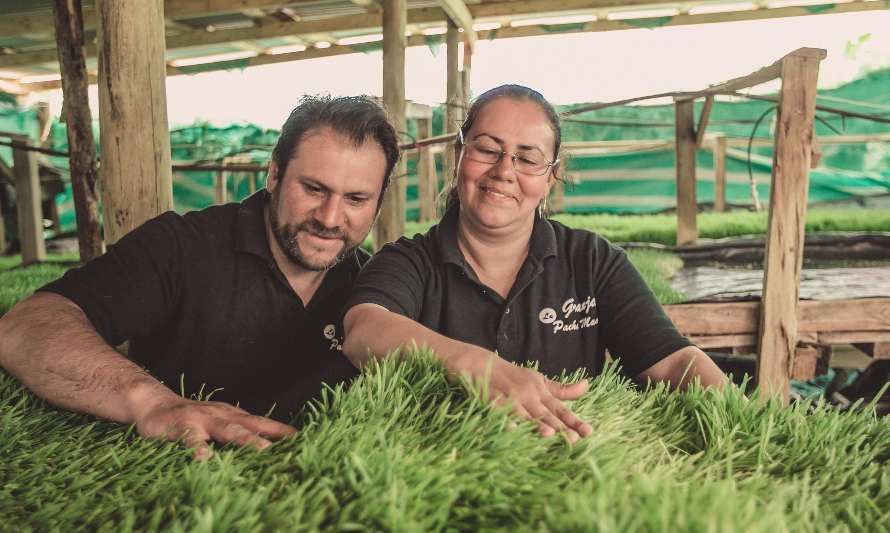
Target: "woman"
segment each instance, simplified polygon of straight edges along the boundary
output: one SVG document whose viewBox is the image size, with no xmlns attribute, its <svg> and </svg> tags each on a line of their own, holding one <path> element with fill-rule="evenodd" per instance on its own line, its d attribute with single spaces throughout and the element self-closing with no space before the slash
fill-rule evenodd
<svg viewBox="0 0 890 533">
<path fill-rule="evenodd" d="M 606 349 L 621 359 L 623 370 L 635 379 L 665 381 L 682 388 L 694 376 L 706 385 L 722 385 L 726 377 L 704 353 L 679 334 L 622 250 L 591 232 L 571 229 L 543 217 L 544 202 L 559 170 L 560 127 L 557 112 L 538 92 L 521 86 L 505 85 L 482 94 L 473 104 L 458 136 L 460 151 L 456 174 L 443 219 L 426 234 L 387 245 L 363 269 L 346 309 L 344 353 L 359 367 L 371 356 L 380 357 L 410 343 L 432 348 L 449 372 L 486 384 L 495 404 L 509 404 L 518 415 L 537 421 L 543 436 L 564 431 L 572 442 L 590 433 L 591 427 L 571 412 L 562 401 L 578 398 L 587 388 L 586 380 L 566 387 L 544 377 L 585 367 L 593 376 L 603 369 Z M 537 362 L 540 373 L 511 363 Z"/>
</svg>

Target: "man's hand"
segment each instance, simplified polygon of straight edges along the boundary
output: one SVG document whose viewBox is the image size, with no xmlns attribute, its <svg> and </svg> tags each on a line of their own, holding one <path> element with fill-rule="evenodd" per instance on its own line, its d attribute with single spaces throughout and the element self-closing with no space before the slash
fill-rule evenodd
<svg viewBox="0 0 890 533">
<path fill-rule="evenodd" d="M 246 410 L 222 402 L 200 401 L 188 400 L 177 396 L 157 404 L 139 415 L 135 422 L 139 434 L 144 437 L 166 440 L 182 440 L 187 447 L 194 449 L 194 459 L 203 460 L 213 455 L 208 441 L 214 441 L 220 444 L 234 444 L 238 446 L 252 446 L 261 450 L 271 445 L 271 441 L 294 434 L 296 430 L 291 426 L 266 418 L 249 414 Z"/>
<path fill-rule="evenodd" d="M 509 405 L 517 415 L 537 422 L 540 435 L 551 436 L 558 432 L 564 433 L 572 444 L 592 433 L 592 427 L 583 421 L 564 405 L 564 401 L 578 399 L 588 388 L 588 382 L 584 380 L 570 385 L 563 385 L 547 378 L 535 370 L 520 367 L 512 364 L 493 353 L 489 352 L 487 356 L 482 356 L 478 353 L 471 353 L 447 359 L 444 364 L 451 375 L 466 377 L 474 385 L 487 391 L 488 399 L 497 405 Z"/>
</svg>

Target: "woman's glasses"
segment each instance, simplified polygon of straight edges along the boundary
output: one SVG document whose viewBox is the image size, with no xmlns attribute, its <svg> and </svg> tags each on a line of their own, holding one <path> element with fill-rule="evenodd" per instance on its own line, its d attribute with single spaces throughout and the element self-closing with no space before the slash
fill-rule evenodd
<svg viewBox="0 0 890 533">
<path fill-rule="evenodd" d="M 465 157 L 476 162 L 495 165 L 505 156 L 510 157 L 515 171 L 522 174 L 532 176 L 538 176 L 546 174 L 552 167 L 559 163 L 559 158 L 549 162 L 540 151 L 535 149 L 516 152 L 511 154 L 502 149 L 500 145 L 490 139 L 483 138 L 464 142 L 462 131 L 458 130 L 459 140 L 464 147 Z"/>
</svg>

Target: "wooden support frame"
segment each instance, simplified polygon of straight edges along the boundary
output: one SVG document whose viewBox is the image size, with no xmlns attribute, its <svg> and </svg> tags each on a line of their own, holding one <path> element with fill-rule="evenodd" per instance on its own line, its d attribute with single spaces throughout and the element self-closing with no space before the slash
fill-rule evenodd
<svg viewBox="0 0 890 533">
<path fill-rule="evenodd" d="M 465 49 L 465 53 L 471 53 L 475 47 L 476 37 L 476 33 L 473 28 L 473 17 L 463 0 L 438 0 L 441 7 L 449 19 L 457 26 L 463 30 L 464 37 L 464 41 L 469 50 Z"/>
<path fill-rule="evenodd" d="M 218 205 L 227 203 L 228 199 L 228 183 L 231 172 L 227 170 L 219 170 L 215 176 L 214 183 L 214 203 Z M 233 162 L 231 158 L 226 157 L 222 159 L 222 166 L 228 166 Z"/>
<path fill-rule="evenodd" d="M 404 132 L 406 128 L 405 77 L 405 36 L 407 0 L 383 0 L 383 96 L 384 104 L 398 132 Z M 404 219 L 406 196 L 406 168 L 405 160 L 401 159 L 396 166 L 388 189 L 384 197 L 380 215 L 374 229 L 374 245 L 377 250 L 386 243 L 398 239 L 404 233 Z"/>
<path fill-rule="evenodd" d="M 22 264 L 27 265 L 44 261 L 46 257 L 45 243 L 43 233 L 42 196 L 36 152 L 28 149 L 13 149 L 13 171 L 15 178 L 16 199 L 18 232 L 21 248 Z M 26 137 L 20 137 L 16 139 L 26 147 L 32 146 L 31 141 Z"/>
<path fill-rule="evenodd" d="M 80 261 L 85 262 L 101 255 L 104 251 L 99 216 L 99 202 L 97 189 L 98 168 L 88 95 L 88 76 L 85 63 L 83 21 L 80 1 L 55 0 L 54 13 L 57 46 L 62 74 L 62 87 L 65 103 L 63 111 L 66 124 L 69 152 L 69 164 L 77 230 Z"/>
<path fill-rule="evenodd" d="M 806 49 L 788 55 L 780 61 L 782 83 L 775 142 L 767 238 L 757 365 L 757 382 L 762 395 L 777 396 L 787 405 L 790 393 L 789 379 L 797 337 L 798 326 L 797 322 L 800 272 L 803 258 L 804 226 L 812 149 L 812 142 L 819 63 L 826 55 L 825 51 L 814 52 Z"/>
<path fill-rule="evenodd" d="M 698 237 L 697 225 L 696 174 L 696 148 L 697 144 L 695 129 L 693 100 L 681 100 L 675 102 L 675 159 L 677 203 L 677 245 L 681 246 L 696 241 Z"/>
<path fill-rule="evenodd" d="M 159 0 L 97 0 L 100 24 L 99 31 L 99 68 L 100 74 L 99 95 L 104 222 L 106 243 L 113 243 L 145 221 L 173 208 L 171 154 L 165 90 L 163 3 Z"/>
<path fill-rule="evenodd" d="M 418 184 L 419 218 L 421 222 L 431 221 L 437 219 L 436 204 L 436 199 L 438 192 L 438 180 L 435 162 L 435 154 L 430 146 L 417 148 L 418 158 Z M 432 137 L 432 118 L 427 119 L 417 119 L 418 136 L 425 139 Z"/>
<path fill-rule="evenodd" d="M 726 147 L 727 149 L 726 137 L 722 135 L 714 136 L 712 151 L 713 155 L 715 180 L 714 187 L 714 212 L 726 212 Z"/>
<path fill-rule="evenodd" d="M 700 115 L 698 125 L 696 132 L 696 147 L 701 148 L 712 109 L 714 101 L 714 95 L 710 95 L 706 97 Z"/>
<path fill-rule="evenodd" d="M 458 49 L 459 35 L 456 24 L 449 20 L 447 24 L 446 39 L 446 103 L 443 133 L 450 134 L 457 132 L 463 117 L 461 105 L 461 83 L 458 58 Z M 444 165 L 443 170 L 447 179 L 455 174 L 457 150 L 446 150 L 444 156 Z"/>
</svg>

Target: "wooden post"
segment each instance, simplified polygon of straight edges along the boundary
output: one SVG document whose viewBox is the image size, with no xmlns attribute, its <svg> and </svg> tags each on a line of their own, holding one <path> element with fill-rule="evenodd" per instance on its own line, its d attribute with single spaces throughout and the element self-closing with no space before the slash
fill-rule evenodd
<svg viewBox="0 0 890 533">
<path fill-rule="evenodd" d="M 165 26 L 162 0 L 97 0 L 99 56 L 99 95 L 104 218 L 106 242 L 113 243 L 147 220 L 173 208 L 171 156 L 165 92 Z"/>
<path fill-rule="evenodd" d="M 257 172 L 249 172 L 248 175 L 248 187 L 249 195 L 253 195 L 257 189 Z"/>
<path fill-rule="evenodd" d="M 675 104 L 675 149 L 676 171 L 677 215 L 677 246 L 693 242 L 698 238 L 697 228 L 696 173 L 696 147 L 697 141 L 695 129 L 693 100 L 677 100 Z"/>
<path fill-rule="evenodd" d="M 800 272 L 802 264 L 809 172 L 812 154 L 812 144 L 816 91 L 819 63 L 825 56 L 825 50 L 803 49 L 786 56 L 781 63 L 782 84 L 775 138 L 768 230 L 764 266 L 763 299 L 761 310 L 757 366 L 757 382 L 762 396 L 778 396 L 787 405 L 790 392 L 789 379 L 798 338 L 798 305 Z"/>
<path fill-rule="evenodd" d="M 419 220 L 423 222 L 434 220 L 436 216 L 436 209 L 435 205 L 437 192 L 437 178 L 434 152 L 429 146 L 418 148 L 418 196 L 420 213 Z M 417 119 L 419 138 L 432 138 L 432 119 Z"/>
<path fill-rule="evenodd" d="M 726 212 L 726 206 L 726 137 L 722 134 L 714 137 L 713 154 L 715 179 L 714 190 L 714 212 Z"/>
<path fill-rule="evenodd" d="M 226 203 L 228 199 L 227 196 L 227 183 L 230 172 L 226 170 L 219 170 L 215 176 L 214 189 L 214 203 L 218 205 Z M 232 158 L 224 157 L 221 162 L 224 167 L 232 163 Z"/>
<path fill-rule="evenodd" d="M 447 19 L 446 46 L 446 103 L 443 133 L 456 133 L 463 118 L 460 112 L 461 98 L 461 80 L 458 63 L 458 50 L 459 38 L 458 27 L 451 19 Z M 455 175 L 456 155 L 455 150 L 446 148 L 443 154 L 443 171 L 447 181 Z"/>
<path fill-rule="evenodd" d="M 67 135 L 69 147 L 69 164 L 77 230 L 80 258 L 83 263 L 103 254 L 103 246 L 99 216 L 99 204 L 97 190 L 98 171 L 90 108 L 88 98 L 88 76 L 85 65 L 83 21 L 81 1 L 54 0 L 54 16 L 58 54 L 62 79 L 62 87 L 64 100 L 63 117 L 67 125 Z"/>
<path fill-rule="evenodd" d="M 383 101 L 397 131 L 401 133 L 405 131 L 405 50 L 406 44 L 405 31 L 407 15 L 406 0 L 383 0 Z M 374 229 L 374 248 L 379 249 L 384 244 L 398 239 L 404 232 L 406 181 L 406 165 L 403 158 L 396 166 L 393 172 L 393 178 L 385 195 L 380 215 Z"/>
<path fill-rule="evenodd" d="M 470 82 L 472 65 L 472 48 L 465 42 L 463 45 L 463 62 L 461 76 L 461 100 L 463 107 L 461 110 L 461 119 L 465 118 L 468 113 L 470 104 L 471 96 Z"/>
<path fill-rule="evenodd" d="M 13 171 L 15 176 L 18 231 L 21 246 L 22 264 L 26 265 L 35 263 L 45 260 L 46 254 L 43 233 L 43 222 L 41 204 L 41 189 L 39 179 L 39 170 L 36 156 L 36 152 L 21 148 L 15 148 L 13 152 Z M 33 146 L 25 136 L 15 139 L 26 147 Z"/>
</svg>

